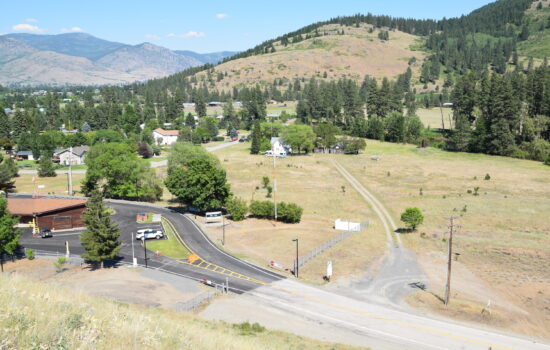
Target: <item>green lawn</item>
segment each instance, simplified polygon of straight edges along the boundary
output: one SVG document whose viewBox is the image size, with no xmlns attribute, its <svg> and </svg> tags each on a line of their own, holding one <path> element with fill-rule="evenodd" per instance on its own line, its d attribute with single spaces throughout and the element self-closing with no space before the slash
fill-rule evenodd
<svg viewBox="0 0 550 350">
<path fill-rule="evenodd" d="M 169 224 L 167 224 L 166 219 L 162 218 L 162 222 L 164 230 L 164 233 L 167 239 L 157 240 L 147 242 L 147 248 L 154 252 L 159 252 L 168 257 L 179 259 L 184 259 L 188 257 L 191 253 L 175 238 L 174 232 Z"/>
</svg>

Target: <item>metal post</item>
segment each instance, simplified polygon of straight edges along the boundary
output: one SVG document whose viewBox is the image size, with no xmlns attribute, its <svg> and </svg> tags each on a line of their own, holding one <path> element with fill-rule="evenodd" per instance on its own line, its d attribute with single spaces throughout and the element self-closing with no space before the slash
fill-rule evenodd
<svg viewBox="0 0 550 350">
<path fill-rule="evenodd" d="M 135 233 L 131 232 L 132 251 L 132 255 L 133 259 L 132 258 L 133 266 L 136 267 L 137 267 L 137 261 L 135 257 L 134 242 L 134 234 Z"/>
<path fill-rule="evenodd" d="M 296 242 L 296 260 L 295 275 L 297 279 L 299 276 L 299 242 L 298 238 L 292 240 L 295 242 Z"/>
<path fill-rule="evenodd" d="M 142 238 L 142 240 L 144 248 L 144 252 L 145 258 L 144 257 L 145 263 L 145 267 L 148 268 L 147 257 L 147 252 L 145 240 L 145 234 Z"/>
<path fill-rule="evenodd" d="M 69 196 L 71 196 L 73 195 L 72 184 L 72 146 L 70 147 L 69 160 Z"/>
<path fill-rule="evenodd" d="M 229 291 L 229 281 L 227 275 L 226 278 L 226 295 Z"/>
<path fill-rule="evenodd" d="M 225 225 L 224 216 L 222 213 L 222 229 L 223 233 L 222 240 L 222 244 L 224 247 L 225 243 Z"/>
</svg>

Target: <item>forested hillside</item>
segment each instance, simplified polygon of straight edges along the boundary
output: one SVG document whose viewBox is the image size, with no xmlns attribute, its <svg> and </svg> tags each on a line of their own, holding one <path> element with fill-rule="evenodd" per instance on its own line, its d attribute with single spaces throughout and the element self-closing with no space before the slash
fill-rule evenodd
<svg viewBox="0 0 550 350">
<path fill-rule="evenodd" d="M 542 0 L 500 0 L 483 7 L 466 16 L 437 21 L 396 18 L 368 14 L 337 18 L 317 23 L 268 41 L 225 60 L 222 64 L 195 67 L 168 77 L 122 87 L 103 87 L 98 94 L 87 90 L 62 107 L 58 93 L 41 97 L 23 96 L 24 90 L 3 96 L 7 108 L 25 107 L 9 118 L 0 116 L 13 132 L 1 134 L 17 143 L 35 138 L 20 130 L 19 120 L 27 119 L 33 133 L 55 128 L 62 124 L 80 126 L 86 123 L 92 130 L 109 129 L 119 130 L 122 136 L 140 142 L 147 142 L 146 131 L 164 123 L 171 123 L 192 141 L 205 141 L 207 132 L 200 126 L 217 122 L 206 117 L 208 101 L 225 102 L 219 127 L 250 129 L 256 120 L 266 120 L 266 101 L 297 101 L 295 112 L 296 122 L 318 128 L 321 124 L 336 127 L 338 133 L 396 142 L 407 142 L 444 148 L 451 151 L 481 152 L 550 162 L 550 69 L 544 56 L 528 57 L 524 53 L 545 51 L 544 46 L 532 42 L 542 40 L 550 23 L 548 3 Z M 418 106 L 441 108 L 446 103 L 454 109 L 451 130 L 426 130 L 416 115 Z M 398 52 L 395 67 L 384 71 L 368 71 L 378 63 L 367 60 L 376 52 Z M 306 67 L 293 63 L 323 56 L 325 61 Z M 345 55 L 344 47 L 364 48 L 364 56 Z M 198 127 L 183 103 L 194 102 L 194 113 L 200 118 Z M 46 108 L 44 114 L 36 111 L 38 106 Z M 395 57 L 386 59 L 389 68 Z M 355 67 L 352 61 L 358 57 L 360 63 Z M 146 124 L 143 131 L 136 127 L 141 123 Z M 347 60 L 343 69 L 340 60 Z"/>
</svg>

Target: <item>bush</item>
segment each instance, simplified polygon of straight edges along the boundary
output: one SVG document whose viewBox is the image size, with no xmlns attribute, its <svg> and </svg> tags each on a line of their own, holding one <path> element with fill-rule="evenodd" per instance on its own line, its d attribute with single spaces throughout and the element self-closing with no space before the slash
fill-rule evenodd
<svg viewBox="0 0 550 350">
<path fill-rule="evenodd" d="M 26 258 L 30 260 L 34 260 L 35 258 L 35 254 L 33 250 L 31 249 L 26 249 L 25 255 L 26 253 Z"/>
<path fill-rule="evenodd" d="M 248 205 L 247 207 L 246 201 L 238 197 L 231 197 L 227 202 L 226 206 L 227 210 L 230 215 L 232 220 L 236 221 L 240 221 L 245 220 L 248 209 Z"/>
<path fill-rule="evenodd" d="M 213 138 L 213 141 L 225 141 L 225 137 L 221 136 L 217 136 Z"/>
<path fill-rule="evenodd" d="M 141 143 L 138 147 L 138 154 L 143 158 L 148 159 L 146 158 L 151 158 L 154 154 L 154 152 L 152 148 L 149 144 L 145 143 Z"/>
<path fill-rule="evenodd" d="M 281 221 L 287 223 L 300 223 L 303 209 L 294 203 L 288 203 L 282 202 L 277 204 L 277 212 L 278 216 L 277 219 Z M 250 206 L 250 212 L 254 217 L 262 219 L 274 219 L 274 206 L 273 202 L 269 201 L 253 201 Z"/>
<path fill-rule="evenodd" d="M 487 173 L 484 178 L 484 180 L 490 180 L 491 178 L 489 174 Z"/>
<path fill-rule="evenodd" d="M 304 210 L 295 203 L 287 203 L 281 202 L 278 206 L 278 219 L 286 223 L 298 223 L 301 221 L 301 217 Z"/>
<path fill-rule="evenodd" d="M 239 330 L 240 330 L 242 335 L 252 335 L 256 333 L 260 333 L 265 331 L 265 327 L 262 326 L 258 323 L 254 323 L 252 324 L 247 321 L 239 324 L 235 324 L 234 327 Z"/>
<path fill-rule="evenodd" d="M 250 212 L 254 217 L 262 219 L 273 219 L 274 217 L 274 205 L 272 201 L 252 201 L 249 208 Z"/>
<path fill-rule="evenodd" d="M 63 269 L 63 265 L 67 262 L 67 259 L 64 257 L 59 257 L 58 260 L 53 263 L 56 270 L 56 272 L 62 272 L 64 268 Z"/>
</svg>

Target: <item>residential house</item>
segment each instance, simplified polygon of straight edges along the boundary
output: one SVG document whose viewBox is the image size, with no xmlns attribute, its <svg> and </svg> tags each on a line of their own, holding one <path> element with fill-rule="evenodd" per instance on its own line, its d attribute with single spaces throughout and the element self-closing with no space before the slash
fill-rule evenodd
<svg viewBox="0 0 550 350">
<path fill-rule="evenodd" d="M 34 157 L 32 151 L 18 151 L 16 154 L 16 159 L 19 160 L 34 160 Z"/>
<path fill-rule="evenodd" d="M 271 150 L 274 155 L 278 157 L 284 157 L 288 154 L 292 152 L 292 150 L 290 146 L 285 144 L 283 140 L 279 137 L 272 137 L 270 141 L 272 148 Z"/>
<path fill-rule="evenodd" d="M 159 128 L 158 128 L 153 131 L 152 136 L 155 141 L 160 145 L 170 145 L 177 141 L 179 135 L 179 131 L 177 130 L 166 130 Z"/>
<path fill-rule="evenodd" d="M 54 153 L 54 158 L 59 159 L 59 164 L 64 165 L 77 165 L 84 164 L 85 157 L 90 148 L 89 146 L 79 146 L 65 149 L 58 151 Z"/>
</svg>

